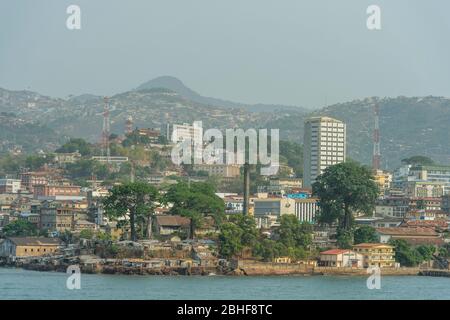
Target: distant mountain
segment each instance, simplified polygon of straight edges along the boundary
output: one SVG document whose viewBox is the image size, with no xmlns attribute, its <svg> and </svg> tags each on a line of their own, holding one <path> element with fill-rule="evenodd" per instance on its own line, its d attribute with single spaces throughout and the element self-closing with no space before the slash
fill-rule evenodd
<svg viewBox="0 0 450 320">
<path fill-rule="evenodd" d="M 377 98 L 380 108 L 380 138 L 382 162 L 382 168 L 393 168 L 399 165 L 402 159 L 415 155 L 425 155 L 442 164 L 450 164 L 450 99 L 430 96 L 431 97 L 415 97 Z M 343 121 L 347 124 L 347 156 L 366 164 L 371 164 L 373 149 L 374 114 L 372 104 L 368 98 L 332 105 L 316 111 L 307 116 L 313 116 L 324 115 L 333 117 Z M 268 122 L 268 127 L 276 127 L 283 128 L 284 136 L 289 140 L 296 140 L 303 143 L 303 127 L 304 115 L 291 115 Z"/>
<path fill-rule="evenodd" d="M 166 88 L 178 93 L 183 97 L 189 100 L 207 105 L 226 108 L 240 108 L 245 109 L 251 112 L 264 112 L 287 111 L 300 111 L 305 112 L 304 108 L 293 106 L 266 104 L 258 104 L 250 105 L 226 100 L 203 96 L 189 88 L 179 79 L 171 76 L 161 76 L 146 82 L 137 87 L 136 90 L 140 90 L 160 88 Z"/>
<path fill-rule="evenodd" d="M 250 110 L 248 106 L 234 108 L 230 113 L 230 107 L 218 106 L 208 103 L 201 103 L 185 96 L 195 94 L 179 82 L 166 79 L 172 87 L 177 83 L 178 91 L 161 88 L 165 81 L 152 81 L 147 88 L 141 87 L 136 90 L 120 93 L 110 97 L 111 133 L 123 134 L 127 117 L 132 116 L 135 127 L 163 127 L 165 123 L 191 123 L 197 120 L 203 121 L 203 127 L 223 129 L 230 128 L 275 128 L 280 130 L 280 139 L 303 143 L 303 127 L 305 119 L 310 116 L 327 115 L 344 121 L 347 125 L 348 156 L 365 164 L 370 164 L 372 155 L 374 116 L 370 99 L 356 100 L 329 106 L 311 113 L 299 108 L 272 111 Z M 102 125 L 103 100 L 100 96 L 84 95 L 67 99 L 54 98 L 27 91 L 11 91 L 0 88 L 0 140 L 4 150 L 15 144 L 24 145 L 25 150 L 50 149 L 58 142 L 69 137 L 81 137 L 93 142 L 100 140 Z M 380 108 L 380 124 L 382 163 L 383 167 L 393 168 L 399 165 L 401 159 L 416 155 L 424 155 L 444 164 L 450 164 L 450 99 L 439 97 L 397 97 L 395 98 L 377 98 Z M 184 94 L 178 92 L 183 90 Z"/>
<path fill-rule="evenodd" d="M 103 97 L 91 94 L 84 94 L 76 96 L 71 96 L 69 99 L 69 101 L 73 102 L 76 104 L 82 104 L 91 102 L 95 101 L 99 101 L 103 99 Z"/>
</svg>

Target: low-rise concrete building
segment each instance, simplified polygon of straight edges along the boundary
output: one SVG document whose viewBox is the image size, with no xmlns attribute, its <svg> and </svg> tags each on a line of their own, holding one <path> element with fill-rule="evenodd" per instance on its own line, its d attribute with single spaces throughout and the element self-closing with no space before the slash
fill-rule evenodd
<svg viewBox="0 0 450 320">
<path fill-rule="evenodd" d="M 363 268 L 363 257 L 362 255 L 351 250 L 345 249 L 331 249 L 333 250 L 328 250 L 320 253 L 320 260 L 319 265 L 327 267 L 348 267 Z"/>
<path fill-rule="evenodd" d="M 60 247 L 60 243 L 59 239 L 55 238 L 27 237 L 23 238 L 15 237 L 5 239 L 0 246 L 0 256 L 5 257 L 30 257 L 47 255 L 56 253 Z"/>
<path fill-rule="evenodd" d="M 392 268 L 396 266 L 394 255 L 394 247 L 390 245 L 383 243 L 362 243 L 353 246 L 353 250 L 357 253 L 363 255 L 363 265 L 365 268 L 374 266 L 382 268 Z"/>
<path fill-rule="evenodd" d="M 190 227 L 190 223 L 191 223 L 190 219 L 185 217 L 173 215 L 157 215 L 155 218 L 155 223 L 158 235 L 170 235 L 176 232 L 183 232 L 189 235 Z"/>
<path fill-rule="evenodd" d="M 431 228 L 416 227 L 412 228 L 408 227 L 401 227 L 397 228 L 377 228 L 376 230 L 379 237 L 381 243 L 387 243 L 391 240 L 395 240 L 402 239 L 413 245 L 430 244 L 435 245 L 439 245 L 444 243 L 444 241 L 438 233 Z"/>
</svg>

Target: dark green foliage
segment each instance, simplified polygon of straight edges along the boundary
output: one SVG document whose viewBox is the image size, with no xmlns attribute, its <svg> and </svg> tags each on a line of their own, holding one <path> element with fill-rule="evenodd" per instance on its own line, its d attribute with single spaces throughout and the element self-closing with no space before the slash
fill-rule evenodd
<svg viewBox="0 0 450 320">
<path fill-rule="evenodd" d="M 370 170 L 369 169 L 354 162 L 345 162 L 326 168 L 323 174 L 319 176 L 313 186 L 313 192 L 319 199 L 320 212 L 318 220 L 321 223 L 331 224 L 337 222 L 340 229 L 351 230 L 353 223 L 352 212 L 363 212 L 367 214 L 372 214 L 378 194 L 378 188 L 374 181 Z"/>
<path fill-rule="evenodd" d="M 338 228 L 336 236 L 337 244 L 338 247 L 342 249 L 348 249 L 352 248 L 353 239 L 353 235 L 352 230 L 346 230 L 342 228 Z"/>
<path fill-rule="evenodd" d="M 301 177 L 303 174 L 303 150 L 301 145 L 294 142 L 286 141 L 281 140 L 279 145 L 280 157 L 280 163 L 284 159 L 287 163 L 287 165 L 293 168 L 295 173 L 297 177 Z"/>
<path fill-rule="evenodd" d="M 377 243 L 379 239 L 378 238 L 375 228 L 374 228 L 370 226 L 362 226 L 358 228 L 357 228 L 354 233 L 354 244 L 367 243 Z"/>
<path fill-rule="evenodd" d="M 133 145 L 145 145 L 150 144 L 150 139 L 145 135 L 140 135 L 138 131 L 133 131 L 133 132 L 127 135 L 125 140 L 122 141 L 122 145 L 125 147 L 129 147 Z"/>
<path fill-rule="evenodd" d="M 253 247 L 257 244 L 259 235 L 253 217 L 241 215 L 231 216 L 228 222 L 223 223 L 220 227 L 219 244 L 219 252 L 221 256 L 228 258 L 237 255 L 246 247 Z"/>
<path fill-rule="evenodd" d="M 131 230 L 131 240 L 136 241 L 137 237 L 136 226 L 137 222 L 143 221 L 147 221 L 147 232 L 150 237 L 151 233 L 152 218 L 156 205 L 159 200 L 159 194 L 156 188 L 146 183 L 140 182 L 134 182 L 116 186 L 111 189 L 110 194 L 104 201 L 105 214 L 112 219 L 126 218 L 125 217 L 129 216 L 129 222 Z"/>
<path fill-rule="evenodd" d="M 419 246 L 415 248 L 411 247 L 404 239 L 400 239 L 390 241 L 390 244 L 394 246 L 395 254 L 395 260 L 400 263 L 401 266 L 410 267 L 415 267 L 424 261 L 428 261 L 432 259 L 434 254 L 436 250 L 434 246 L 424 245 Z"/>
<path fill-rule="evenodd" d="M 106 164 L 103 164 L 95 160 L 80 159 L 74 163 L 68 163 L 66 166 L 66 172 L 72 179 L 83 178 L 87 179 L 92 177 L 93 174 L 98 179 L 105 179 L 109 176 L 109 172 Z"/>
<path fill-rule="evenodd" d="M 5 237 L 24 237 L 35 236 L 39 235 L 39 233 L 37 227 L 32 223 L 25 220 L 16 220 L 4 226 L 2 232 Z"/>
<path fill-rule="evenodd" d="M 435 165 L 435 162 L 430 158 L 426 156 L 413 156 L 408 158 L 402 159 L 402 161 L 401 162 L 405 164 L 416 165 Z"/>
<path fill-rule="evenodd" d="M 79 138 L 73 138 L 56 150 L 57 153 L 72 153 L 77 151 L 83 156 L 87 156 L 92 155 L 92 146 L 83 139 Z"/>
<path fill-rule="evenodd" d="M 284 244 L 287 247 L 301 247 L 306 248 L 311 244 L 312 240 L 312 227 L 308 222 L 300 223 L 296 216 L 292 215 L 283 215 L 281 217 L 280 226 L 277 232 L 279 234 L 280 242 Z"/>
<path fill-rule="evenodd" d="M 192 227 L 192 234 L 196 228 L 202 225 L 204 217 L 209 215 L 213 217 L 216 223 L 220 223 L 224 217 L 225 205 L 222 199 L 216 195 L 213 186 L 207 183 L 197 182 L 190 183 L 180 182 L 171 186 L 170 186 L 164 198 L 164 202 L 174 204 L 169 213 L 176 215 L 180 215 L 191 219 Z"/>
</svg>

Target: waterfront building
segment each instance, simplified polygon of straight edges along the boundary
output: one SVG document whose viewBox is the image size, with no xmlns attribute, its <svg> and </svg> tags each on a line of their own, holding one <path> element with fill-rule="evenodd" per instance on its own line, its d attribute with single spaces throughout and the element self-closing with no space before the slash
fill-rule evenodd
<svg viewBox="0 0 450 320">
<path fill-rule="evenodd" d="M 311 187 L 319 175 L 329 166 L 337 164 L 345 161 L 346 153 L 346 126 L 342 121 L 328 117 L 315 117 L 305 120 L 304 137 L 304 178 L 303 183 L 304 187 Z"/>
<path fill-rule="evenodd" d="M 363 255 L 363 266 L 367 268 L 368 267 L 376 266 L 382 268 L 391 268 L 396 266 L 394 255 L 394 247 L 383 243 L 362 243 L 353 246 L 353 250 L 358 253 Z"/>
<path fill-rule="evenodd" d="M 351 250 L 345 249 L 331 249 L 333 250 L 328 250 L 320 253 L 319 266 L 328 267 L 344 267 L 363 268 L 363 258 L 362 254 L 356 252 Z"/>
<path fill-rule="evenodd" d="M 30 257 L 41 256 L 49 254 L 53 254 L 59 250 L 60 242 L 58 238 L 27 237 L 27 238 L 12 237 L 3 240 L 0 244 L 0 256 L 5 257 Z"/>
</svg>

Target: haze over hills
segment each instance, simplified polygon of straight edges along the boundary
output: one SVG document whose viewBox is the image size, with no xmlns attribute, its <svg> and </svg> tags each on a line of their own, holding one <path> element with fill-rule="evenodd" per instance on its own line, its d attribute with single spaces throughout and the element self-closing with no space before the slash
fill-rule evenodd
<svg viewBox="0 0 450 320">
<path fill-rule="evenodd" d="M 184 85 L 182 81 L 177 78 L 170 76 L 161 76 L 146 82 L 137 87 L 136 90 L 163 88 L 169 89 L 176 92 L 181 96 L 189 100 L 207 105 L 226 108 L 241 108 L 253 112 L 274 112 L 275 110 L 284 111 L 307 111 L 307 109 L 301 107 L 293 106 L 266 104 L 261 103 L 250 105 L 226 100 L 203 96 Z"/>
<path fill-rule="evenodd" d="M 274 109 L 268 108 L 262 111 L 247 105 L 211 98 L 205 98 L 183 85 L 181 81 L 171 77 L 161 77 L 150 81 L 133 90 L 117 94 L 110 98 L 111 133 L 123 134 L 126 118 L 131 115 L 134 120 L 134 127 L 162 127 L 166 122 L 179 123 L 201 120 L 204 128 L 278 128 L 282 139 L 302 143 L 303 137 L 303 124 L 306 117 L 313 115 L 328 115 L 344 121 L 347 125 L 348 157 L 370 165 L 372 152 L 372 134 L 374 119 L 370 101 L 365 99 L 336 104 L 310 113 L 297 107 Z M 89 94 L 62 99 L 45 96 L 29 91 L 13 91 L 0 89 L 0 151 L 7 151 L 15 145 L 20 145 L 26 150 L 52 149 L 61 141 L 70 137 L 82 137 L 92 142 L 99 141 L 102 128 L 103 97 Z M 402 97 L 378 99 L 380 111 L 382 166 L 392 168 L 399 165 L 401 159 L 414 155 L 427 155 L 437 162 L 449 164 L 450 160 L 450 100 L 444 97 Z"/>
</svg>

